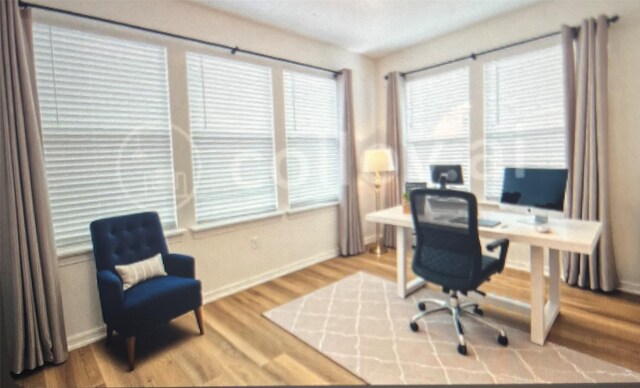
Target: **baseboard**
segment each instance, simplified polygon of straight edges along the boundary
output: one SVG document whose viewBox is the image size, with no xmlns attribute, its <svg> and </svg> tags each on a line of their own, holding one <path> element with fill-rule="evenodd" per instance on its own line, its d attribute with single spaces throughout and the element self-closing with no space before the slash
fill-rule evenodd
<svg viewBox="0 0 640 388">
<path fill-rule="evenodd" d="M 620 286 L 619 284 L 618 290 L 631 294 L 638 295 L 640 295 L 640 284 L 626 281 L 620 281 Z"/>
<path fill-rule="evenodd" d="M 507 260 L 505 264 L 506 269 L 507 268 L 519 270 L 526 272 L 530 272 L 530 265 L 528 262 L 522 261 L 511 261 Z"/>
<path fill-rule="evenodd" d="M 632 282 L 626 281 L 620 281 L 620 284 L 617 288 L 617 290 L 627 293 L 636 295 L 640 295 L 640 284 Z M 530 272 L 530 268 L 529 263 L 522 261 L 523 262 L 513 261 L 507 261 L 506 266 L 507 268 L 519 270 L 526 272 Z M 548 276 L 548 268 L 545 264 L 544 272 L 545 276 Z"/>
<path fill-rule="evenodd" d="M 102 326 L 74 335 L 68 337 L 67 340 L 69 350 L 71 351 L 82 347 L 98 341 L 106 337 L 106 326 L 102 324 Z"/>
<path fill-rule="evenodd" d="M 508 268 L 518 270 L 525 272 L 530 273 L 530 263 L 527 261 L 511 261 L 507 260 L 504 267 Z M 544 274 L 545 276 L 549 276 L 548 265 L 545 264 L 544 269 Z"/>
<path fill-rule="evenodd" d="M 376 240 L 376 239 L 375 235 L 371 235 L 364 238 L 364 244 L 366 245 L 374 243 Z"/>
<path fill-rule="evenodd" d="M 213 301 L 236 293 L 252 287 L 272 280 L 277 278 L 302 269 L 326 260 L 337 257 L 339 253 L 338 249 L 334 249 L 323 253 L 301 261 L 296 262 L 291 264 L 250 278 L 245 280 L 228 285 L 218 289 L 205 292 L 203 298 L 203 303 L 208 303 Z"/>
</svg>

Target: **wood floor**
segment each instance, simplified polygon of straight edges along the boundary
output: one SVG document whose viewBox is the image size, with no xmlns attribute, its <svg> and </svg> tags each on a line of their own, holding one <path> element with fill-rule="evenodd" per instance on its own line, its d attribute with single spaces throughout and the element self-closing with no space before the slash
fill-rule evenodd
<svg viewBox="0 0 640 388">
<path fill-rule="evenodd" d="M 363 381 L 260 315 L 266 311 L 359 271 L 365 271 L 391 280 L 395 280 L 395 252 L 391 251 L 380 259 L 368 254 L 348 259 L 338 258 L 327 261 L 206 305 L 204 311 L 206 327 L 204 336 L 199 336 L 194 314 L 187 314 L 137 340 L 137 363 L 135 372 L 128 372 L 124 340 L 116 336 L 108 348 L 103 341 L 72 351 L 67 362 L 59 366 L 48 366 L 16 380 L 23 387 L 122 386 L 263 385 L 362 385 Z M 562 285 L 561 312 L 548 337 L 550 341 L 640 372 L 640 297 L 621 293 L 604 295 Z M 484 290 L 527 301 L 529 297 L 529 277 L 527 273 L 508 269 L 485 286 Z M 528 331 L 528 319 L 502 310 L 494 310 L 484 307 L 514 327 Z"/>
</svg>

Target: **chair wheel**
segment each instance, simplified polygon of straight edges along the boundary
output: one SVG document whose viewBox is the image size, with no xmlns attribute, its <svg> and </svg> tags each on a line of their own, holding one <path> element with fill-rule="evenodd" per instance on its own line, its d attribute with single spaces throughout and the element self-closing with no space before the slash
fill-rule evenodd
<svg viewBox="0 0 640 388">
<path fill-rule="evenodd" d="M 473 313 L 474 313 L 480 316 L 483 316 L 483 311 L 480 307 L 476 306 L 475 308 L 474 306 Z"/>
<path fill-rule="evenodd" d="M 426 306 L 425 303 L 421 302 L 419 304 L 418 302 L 418 307 L 420 311 L 424 311 L 426 310 Z"/>
<path fill-rule="evenodd" d="M 457 350 L 461 355 L 467 355 L 467 349 L 466 345 L 458 345 Z"/>
<path fill-rule="evenodd" d="M 413 332 L 417 332 L 419 329 L 419 327 L 417 323 L 415 322 L 411 322 L 410 324 L 410 328 Z"/>
<path fill-rule="evenodd" d="M 508 344 L 508 337 L 507 339 L 506 335 L 500 335 L 497 337 L 497 341 L 500 345 L 505 346 L 509 345 Z"/>
</svg>

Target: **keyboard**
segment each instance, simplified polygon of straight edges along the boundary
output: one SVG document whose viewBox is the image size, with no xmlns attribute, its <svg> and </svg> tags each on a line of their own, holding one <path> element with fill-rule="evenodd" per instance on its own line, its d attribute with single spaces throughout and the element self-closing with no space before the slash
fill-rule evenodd
<svg viewBox="0 0 640 388">
<path fill-rule="evenodd" d="M 478 221 L 478 226 L 483 227 L 487 227 L 491 228 L 496 226 L 500 224 L 500 221 L 479 218 Z M 468 218 L 466 217 L 456 217 L 458 218 L 451 219 L 450 223 L 451 222 L 453 223 L 464 224 L 468 224 Z"/>
</svg>

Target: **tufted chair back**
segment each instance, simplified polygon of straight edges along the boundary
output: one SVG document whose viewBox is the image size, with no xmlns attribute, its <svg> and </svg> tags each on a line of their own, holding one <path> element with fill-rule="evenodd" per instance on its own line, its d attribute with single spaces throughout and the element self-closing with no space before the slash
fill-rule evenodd
<svg viewBox="0 0 640 388">
<path fill-rule="evenodd" d="M 140 213 L 97 220 L 91 223 L 90 228 L 94 249 L 94 254 L 97 270 L 114 270 L 115 265 L 128 264 L 151 257 L 159 253 L 167 254 L 168 250 L 159 216 L 155 211 Z"/>
</svg>

